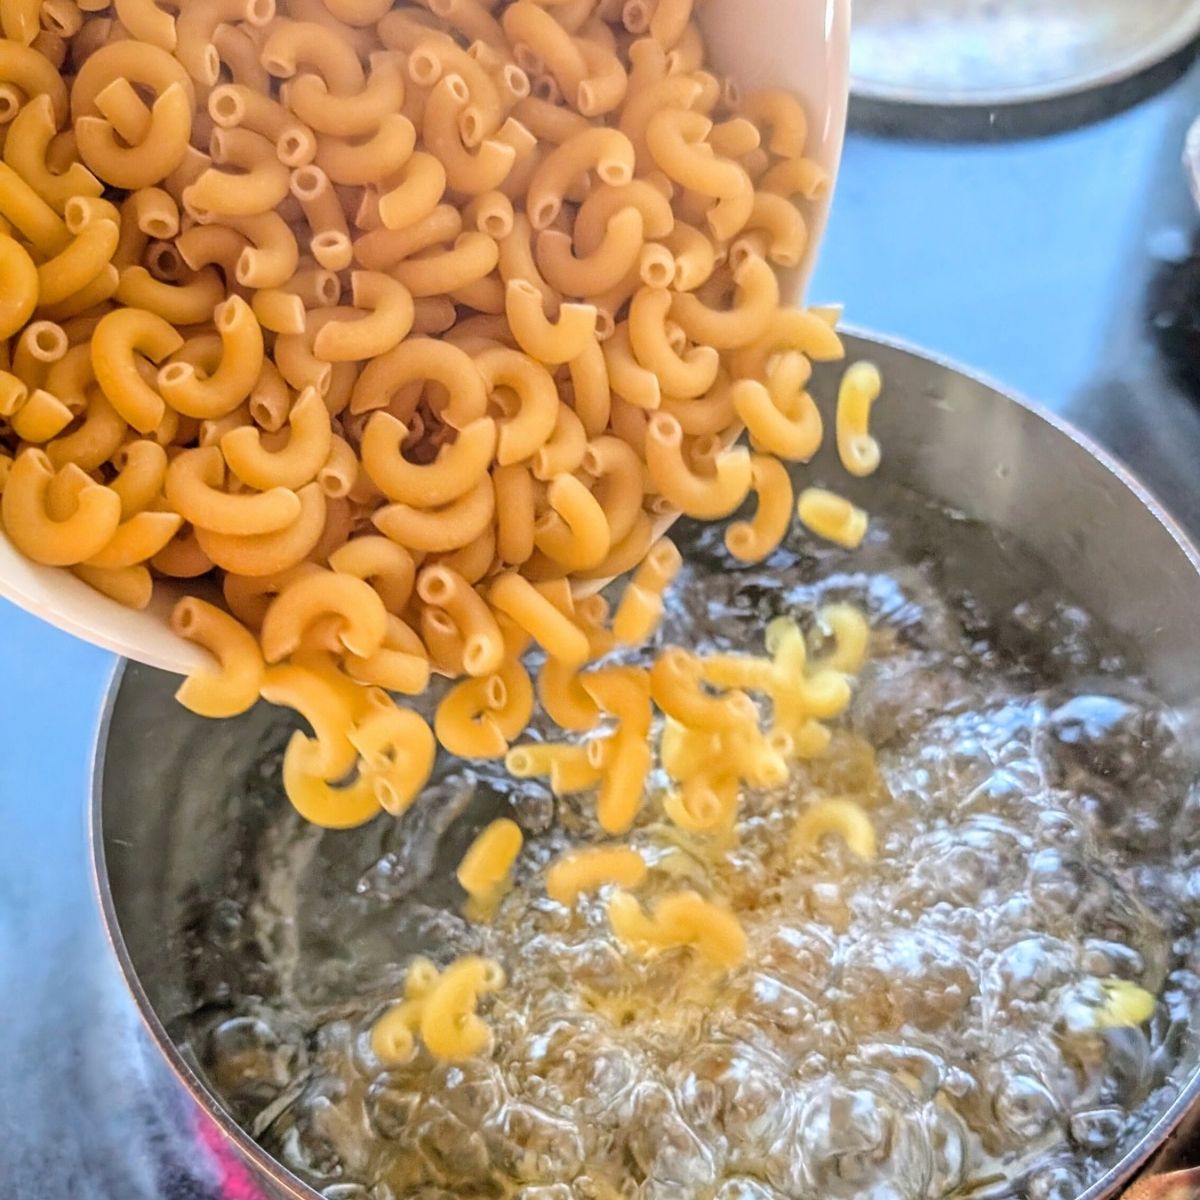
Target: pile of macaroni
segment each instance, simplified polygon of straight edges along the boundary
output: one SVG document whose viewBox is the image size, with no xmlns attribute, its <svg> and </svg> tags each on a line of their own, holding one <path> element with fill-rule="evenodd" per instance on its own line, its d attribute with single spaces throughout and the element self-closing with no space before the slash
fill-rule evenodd
<svg viewBox="0 0 1200 1200">
<path fill-rule="evenodd" d="M 729 552 L 756 561 L 778 545 L 798 504 L 782 460 L 808 461 L 823 439 L 823 418 L 807 389 L 812 363 L 842 357 L 832 311 L 781 308 L 777 270 L 797 267 L 807 246 L 804 206 L 829 187 L 823 170 L 804 156 L 808 123 L 796 99 L 772 87 L 746 92 L 710 71 L 689 0 L 167 0 L 7 0 L 0 11 L 0 519 L 10 541 L 33 561 L 65 568 L 121 604 L 146 606 L 159 579 L 219 585 L 224 603 L 187 595 L 173 609 L 173 628 L 212 653 L 217 667 L 186 680 L 178 699 L 201 715 L 232 717 L 262 698 L 297 709 L 312 729 L 288 744 L 283 769 L 286 793 L 305 818 L 334 829 L 406 812 L 428 779 L 439 744 L 459 756 L 506 756 L 515 770 L 547 769 L 560 790 L 599 785 L 598 821 L 611 834 L 630 828 L 643 799 L 652 698 L 672 719 L 663 753 L 732 763 L 731 770 L 684 778 L 671 816 L 689 828 L 727 825 L 739 780 L 759 782 L 820 741 L 819 718 L 834 696 L 780 688 L 770 671 L 669 653 L 648 673 L 586 664 L 653 631 L 678 556 L 658 535 L 672 513 L 719 519 L 755 497 L 754 515 L 729 527 Z M 879 379 L 863 366 L 848 371 L 837 408 L 837 450 L 850 473 L 873 471 L 880 454 L 867 426 Z M 536 689 L 521 657 L 533 641 L 547 654 L 535 698 L 569 732 L 615 717 L 616 734 L 581 747 L 511 749 L 532 716 Z M 798 499 L 799 517 L 821 535 L 855 546 L 866 533 L 866 515 L 836 494 L 809 488 Z M 499 900 L 506 875 L 481 851 L 463 879 L 482 916 Z M 392 698 L 424 692 L 434 671 L 457 679 L 429 724 Z M 614 616 L 585 586 L 638 568 Z M 758 735 L 746 688 L 771 694 L 776 727 Z M 629 862 L 579 865 L 580 872 L 628 878 Z M 491 835 L 502 859 L 520 851 L 519 831 Z M 648 918 L 616 903 L 631 931 Z M 658 924 L 698 919 L 661 913 Z"/>
</svg>

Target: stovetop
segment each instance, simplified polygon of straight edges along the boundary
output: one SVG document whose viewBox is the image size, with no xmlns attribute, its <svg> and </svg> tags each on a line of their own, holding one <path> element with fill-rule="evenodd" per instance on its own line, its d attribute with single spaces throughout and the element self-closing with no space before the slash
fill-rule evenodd
<svg viewBox="0 0 1200 1200">
<path fill-rule="evenodd" d="M 1200 526 L 1200 257 L 1192 258 L 1198 222 L 1178 165 L 1185 128 L 1200 108 L 1199 66 L 1163 94 L 1097 124 L 1044 139 L 967 145 L 898 142 L 856 133 L 849 138 L 832 222 L 811 298 L 848 300 L 847 318 L 860 327 L 897 335 L 984 372 L 1069 417 L 1121 456 L 1197 536 Z M 92 894 L 85 822 L 92 740 L 112 660 L 10 607 L 0 606 L 0 960 L 0 1174 L 8 1194 L 55 1200 L 233 1200 L 247 1193 L 224 1169 L 200 1132 L 193 1110 L 142 1032 L 105 940 Z"/>
</svg>

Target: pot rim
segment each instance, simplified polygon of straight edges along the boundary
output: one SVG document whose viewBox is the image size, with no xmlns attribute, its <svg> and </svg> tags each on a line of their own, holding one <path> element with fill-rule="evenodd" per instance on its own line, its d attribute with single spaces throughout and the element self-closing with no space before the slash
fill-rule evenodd
<svg viewBox="0 0 1200 1200">
<path fill-rule="evenodd" d="M 169 1036 L 140 981 L 124 939 L 109 882 L 104 845 L 104 779 L 109 734 L 128 661 L 118 659 L 107 686 L 92 753 L 88 830 L 92 884 L 100 909 L 105 936 L 142 1023 L 173 1074 L 207 1118 L 213 1122 L 249 1163 L 291 1200 L 322 1200 L 319 1194 L 264 1150 L 234 1119 L 217 1096 L 194 1071 Z M 965 367 L 948 356 L 923 349 L 904 339 L 876 333 L 859 326 L 845 325 L 839 332 L 872 344 L 920 358 L 965 377 L 1009 399 L 1078 445 L 1130 490 L 1168 534 L 1200 576 L 1200 552 L 1178 522 L 1122 462 L 1070 422 L 982 372 Z M 1159 1150 L 1200 1099 L 1200 1066 L 1197 1062 L 1180 1091 L 1156 1121 L 1097 1181 L 1078 1195 L 1077 1200 L 1104 1200 L 1117 1195 Z"/>
</svg>

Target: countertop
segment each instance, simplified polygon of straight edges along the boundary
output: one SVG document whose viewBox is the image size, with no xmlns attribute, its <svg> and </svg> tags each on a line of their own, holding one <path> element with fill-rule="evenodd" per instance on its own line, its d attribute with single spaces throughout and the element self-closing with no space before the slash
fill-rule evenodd
<svg viewBox="0 0 1200 1200">
<path fill-rule="evenodd" d="M 1200 408 L 1173 381 L 1158 344 L 1164 336 L 1190 348 L 1189 328 L 1163 312 L 1173 292 L 1190 290 L 1200 301 L 1200 273 L 1186 264 L 1197 223 L 1178 164 L 1185 127 L 1200 108 L 1200 69 L 1194 69 L 1165 93 L 1097 124 L 1042 139 L 967 145 L 900 142 L 854 133 L 848 139 L 833 219 L 811 294 L 813 301 L 845 300 L 851 324 L 898 336 L 985 373 L 1076 421 L 1121 456 L 1183 522 L 1200 535 Z M 85 821 L 92 739 L 113 660 L 0 602 L 0 894 L 0 982 L 5 1000 L 0 1032 L 0 1175 L 12 1195 L 93 1200 L 209 1200 L 223 1194 L 203 1153 L 188 1140 L 186 1111 L 147 1048 L 108 952 L 92 896 Z"/>
</svg>

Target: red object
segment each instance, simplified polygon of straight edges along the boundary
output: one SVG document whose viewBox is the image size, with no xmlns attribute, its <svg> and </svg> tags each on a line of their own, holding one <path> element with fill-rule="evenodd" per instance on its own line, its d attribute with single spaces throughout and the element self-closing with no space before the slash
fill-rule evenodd
<svg viewBox="0 0 1200 1200">
<path fill-rule="evenodd" d="M 201 1113 L 197 1113 L 197 1133 L 199 1142 L 208 1153 L 216 1173 L 216 1180 L 222 1200 L 269 1200 L 254 1181 L 246 1167 L 223 1137 L 215 1124 Z"/>
<path fill-rule="evenodd" d="M 1200 1167 L 1186 1170 L 1142 1178 L 1123 1194 L 1122 1200 L 1200 1200 Z"/>
</svg>

